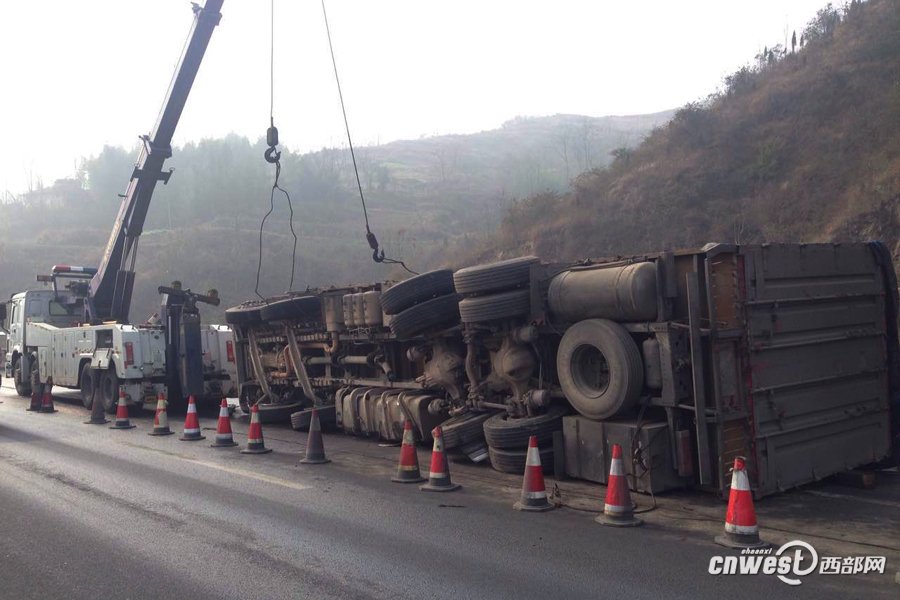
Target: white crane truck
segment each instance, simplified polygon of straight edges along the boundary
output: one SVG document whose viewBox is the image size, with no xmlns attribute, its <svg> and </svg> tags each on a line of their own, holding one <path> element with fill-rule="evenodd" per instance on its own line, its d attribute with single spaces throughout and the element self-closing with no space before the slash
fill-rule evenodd
<svg viewBox="0 0 900 600">
<path fill-rule="evenodd" d="M 35 386 L 48 384 L 81 389 L 84 404 L 89 407 L 98 396 L 109 412 L 114 410 L 120 391 L 125 391 L 130 404 L 154 403 L 158 392 L 167 391 L 170 402 L 180 403 L 188 396 L 220 398 L 233 392 L 236 372 L 231 329 L 225 326 L 202 325 L 196 303 L 219 304 L 217 293 L 195 294 L 176 285 L 158 288 L 163 297 L 159 317 L 140 325 L 130 324 L 129 317 L 138 242 L 157 181 L 167 183 L 172 171 L 163 172 L 163 162 L 172 155 L 171 140 L 213 31 L 220 21 L 222 0 L 208 0 L 203 7 L 193 4 L 194 22 L 152 134 L 141 138 L 144 144 L 131 177 L 102 259 L 97 268 L 54 265 L 50 274 L 37 276 L 46 287 L 14 294 L 6 305 L 9 337 L 5 363 L 6 376 L 13 378 L 18 394 L 29 395 Z"/>
</svg>

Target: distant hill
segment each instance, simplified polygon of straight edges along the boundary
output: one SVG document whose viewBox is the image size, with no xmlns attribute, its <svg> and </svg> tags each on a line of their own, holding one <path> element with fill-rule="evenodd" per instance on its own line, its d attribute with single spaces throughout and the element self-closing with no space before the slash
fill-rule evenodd
<svg viewBox="0 0 900 600">
<path fill-rule="evenodd" d="M 589 256 L 603 256 L 693 246 L 710 241 L 739 242 L 885 240 L 900 266 L 900 2 L 893 0 L 854 1 L 837 10 L 829 4 L 797 36 L 797 48 L 766 47 L 753 62 L 726 78 L 724 88 L 703 101 L 683 106 L 666 126 L 657 129 L 634 150 L 620 152 L 611 166 L 595 168 L 579 175 L 566 193 L 538 193 L 513 205 L 498 230 L 481 239 L 475 250 L 460 251 L 460 262 L 534 252 L 546 258 L 567 259 Z"/>
<path fill-rule="evenodd" d="M 636 146 L 655 127 L 666 123 L 672 112 L 649 115 L 595 118 L 572 115 L 513 119 L 498 129 L 467 135 L 439 136 L 358 148 L 357 159 L 372 226 L 389 255 L 406 260 L 412 268 L 423 269 L 446 258 L 448 249 L 464 237 L 496 228 L 505 209 L 518 198 L 549 190 L 565 190 L 575 174 L 610 163 L 612 153 Z M 140 244 L 133 318 L 142 318 L 157 309 L 156 286 L 178 279 L 194 290 L 219 289 L 225 307 L 254 296 L 261 219 L 269 208 L 273 169 L 262 160 L 264 144 L 233 135 L 178 147 L 167 164 L 176 170 L 168 186 L 158 186 Z M 105 245 L 137 154 L 109 146 L 99 155 L 85 160 L 77 178 L 62 180 L 47 188 L 34 190 L 0 206 L 0 297 L 34 285 L 34 276 L 59 263 L 96 265 Z M 307 154 L 284 152 L 281 186 L 291 193 L 298 244 L 295 288 L 377 280 L 400 274 L 397 268 L 373 264 L 364 235 L 363 217 L 348 150 L 325 149 Z M 259 290 L 265 295 L 285 290 L 289 285 L 292 241 L 285 198 L 276 194 L 274 214 L 268 219 L 263 238 L 263 267 Z M 210 319 L 221 319 L 221 310 L 205 312 Z"/>
</svg>

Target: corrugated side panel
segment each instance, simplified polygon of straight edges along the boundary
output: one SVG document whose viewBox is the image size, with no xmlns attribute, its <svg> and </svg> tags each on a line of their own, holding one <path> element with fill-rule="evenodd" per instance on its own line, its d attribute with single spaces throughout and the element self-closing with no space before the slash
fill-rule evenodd
<svg viewBox="0 0 900 600">
<path fill-rule="evenodd" d="M 747 320 L 752 418 L 757 462 L 756 493 L 761 496 L 783 490 L 886 457 L 890 447 L 883 285 L 878 267 L 867 245 L 775 245 L 744 248 L 748 285 Z"/>
</svg>

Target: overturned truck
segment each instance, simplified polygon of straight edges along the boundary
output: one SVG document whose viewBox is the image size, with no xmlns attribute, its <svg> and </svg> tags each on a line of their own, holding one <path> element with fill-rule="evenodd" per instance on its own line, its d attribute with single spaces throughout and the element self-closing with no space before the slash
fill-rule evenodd
<svg viewBox="0 0 900 600">
<path fill-rule="evenodd" d="M 623 446 L 633 490 L 654 493 L 685 486 L 723 493 L 729 481 L 727 470 L 736 455 L 746 457 L 753 491 L 761 497 L 848 469 L 889 459 L 900 434 L 900 355 L 897 326 L 897 284 L 889 253 L 879 242 L 851 244 L 708 245 L 700 249 L 552 264 L 529 256 L 452 271 L 439 269 L 393 285 L 389 282 L 295 293 L 229 308 L 225 315 L 235 332 L 241 405 L 257 404 L 270 419 L 288 417 L 297 430 L 308 424 L 308 407 L 318 406 L 335 426 L 353 434 L 399 441 L 405 419 L 412 420 L 419 440 L 428 441 L 433 427 L 441 423 L 447 450 L 505 472 L 522 472 L 529 435 L 538 435 L 545 469 L 601 483 L 606 481 L 611 443 Z"/>
</svg>

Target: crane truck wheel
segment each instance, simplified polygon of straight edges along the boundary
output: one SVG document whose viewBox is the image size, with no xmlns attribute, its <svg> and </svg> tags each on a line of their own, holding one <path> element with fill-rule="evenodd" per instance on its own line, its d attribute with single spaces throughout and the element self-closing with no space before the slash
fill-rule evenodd
<svg viewBox="0 0 900 600">
<path fill-rule="evenodd" d="M 118 401 L 119 381 L 114 365 L 110 364 L 108 369 L 102 372 L 100 379 L 100 397 L 108 414 L 115 414 Z"/>
<path fill-rule="evenodd" d="M 557 371 L 562 391 L 574 408 L 583 415 L 592 419 L 604 419 L 625 412 L 634 407 L 643 387 L 643 364 L 640 352 L 635 342 L 621 325 L 605 319 L 589 319 L 578 322 L 567 330 L 561 340 L 557 354 Z"/>
<path fill-rule="evenodd" d="M 16 357 L 16 358 L 13 364 L 13 376 L 15 388 L 18 395 L 24 397 L 30 397 L 31 391 L 30 378 L 24 379 L 21 367 L 21 357 Z"/>
<path fill-rule="evenodd" d="M 80 384 L 81 397 L 84 407 L 88 409 L 92 409 L 94 389 L 93 371 L 91 368 L 90 362 L 86 362 L 81 369 Z"/>
</svg>

